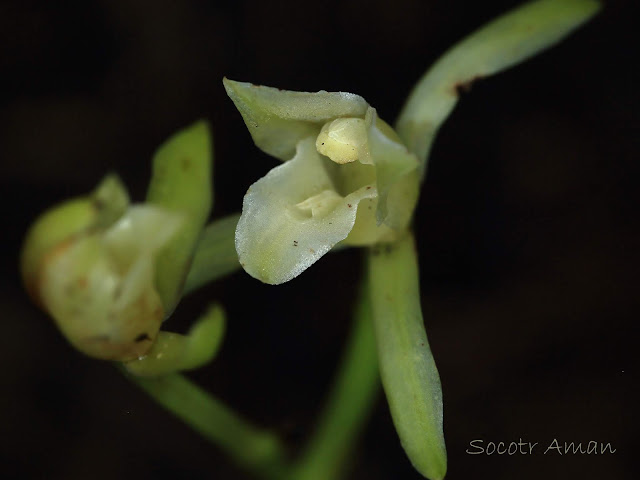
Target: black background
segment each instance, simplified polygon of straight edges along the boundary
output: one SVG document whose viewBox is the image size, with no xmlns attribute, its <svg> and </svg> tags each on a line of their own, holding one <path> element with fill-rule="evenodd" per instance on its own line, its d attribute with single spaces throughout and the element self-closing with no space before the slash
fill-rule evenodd
<svg viewBox="0 0 640 480">
<path fill-rule="evenodd" d="M 31 305 L 19 285 L 17 262 L 20 243 L 29 224 L 46 206 L 91 190 L 107 171 L 118 171 L 137 201 L 143 200 L 152 152 L 169 134 L 201 117 L 210 119 L 215 136 L 215 218 L 239 210 L 246 188 L 278 163 L 254 147 L 241 119 L 221 86 L 222 76 L 293 90 L 341 90 L 362 94 L 388 122 L 394 120 L 411 85 L 447 47 L 517 1 L 354 0 L 306 3 L 293 1 L 47 1 L 0 2 L 0 186 L 2 193 L 2 332 L 0 343 L 0 476 L 7 478 L 86 479 L 251 478 L 190 430 L 161 410 L 109 365 L 83 357 L 68 346 L 45 315 Z M 638 74 L 637 13 L 624 1 L 610 1 L 601 15 L 561 45 L 512 70 L 475 84 L 439 133 L 414 223 L 420 250 L 422 301 L 427 330 L 443 383 L 449 479 L 626 479 L 635 478 L 631 458 L 637 448 L 632 413 L 631 387 L 636 382 L 637 250 Z M 212 365 L 190 376 L 260 425 L 277 430 L 295 448 L 311 432 L 345 339 L 362 262 L 356 249 L 327 256 L 294 281 L 279 287 L 264 286 L 242 272 L 218 281 L 184 301 L 166 327 L 182 332 L 210 300 L 221 300 L 229 315 L 229 331 L 220 355 Z M 353 457 L 349 479 L 419 479 L 402 452 L 382 397 Z M 540 442 L 533 456 L 466 455 L 470 440 L 518 441 Z M 552 440 L 610 442 L 618 452 L 603 456 L 541 454 Z"/>
</svg>

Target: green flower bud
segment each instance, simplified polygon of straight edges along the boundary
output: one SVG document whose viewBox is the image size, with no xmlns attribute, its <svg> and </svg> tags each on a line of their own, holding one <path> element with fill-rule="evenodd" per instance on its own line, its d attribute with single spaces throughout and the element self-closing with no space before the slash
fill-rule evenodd
<svg viewBox="0 0 640 480">
<path fill-rule="evenodd" d="M 164 318 L 163 306 L 154 285 L 155 255 L 170 239 L 182 222 L 181 217 L 156 206 L 129 206 L 127 193 L 118 179 L 112 176 L 105 179 L 92 195 L 72 200 L 49 210 L 38 219 L 27 234 L 21 258 L 21 271 L 27 289 L 41 307 L 50 314 L 67 339 L 79 350 L 92 357 L 111 360 L 126 360 L 139 357 L 150 348 Z"/>
</svg>

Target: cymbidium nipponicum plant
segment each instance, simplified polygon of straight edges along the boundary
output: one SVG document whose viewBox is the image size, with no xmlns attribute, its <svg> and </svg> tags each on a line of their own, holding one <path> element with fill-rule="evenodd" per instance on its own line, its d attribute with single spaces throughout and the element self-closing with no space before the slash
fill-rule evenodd
<svg viewBox="0 0 640 480">
<path fill-rule="evenodd" d="M 338 92 L 292 92 L 225 79 L 223 84 L 242 116 L 257 147 L 282 162 L 248 189 L 241 213 L 204 226 L 211 208 L 211 140 L 206 123 L 199 122 L 173 136 L 155 153 L 150 186 L 145 203 L 133 205 L 117 176 L 107 176 L 92 194 L 66 202 L 42 215 L 28 233 L 20 264 L 26 288 L 37 303 L 50 314 L 70 343 L 89 356 L 121 362 L 124 370 L 155 399 L 258 476 L 269 479 L 302 480 L 343 478 L 349 452 L 375 400 L 380 377 L 400 441 L 415 469 L 429 479 L 444 479 L 447 463 L 443 429 L 443 400 L 439 376 L 427 339 L 421 311 L 417 260 L 410 226 L 431 147 L 438 130 L 457 102 L 460 88 L 513 65 L 558 42 L 597 12 L 600 4 L 594 0 L 536 0 L 498 18 L 448 50 L 416 84 L 393 128 L 379 117 L 374 107 L 357 94 Z M 326 410 L 320 417 L 318 429 L 299 459 L 291 461 L 282 442 L 272 433 L 254 427 L 177 372 L 201 366 L 213 358 L 223 336 L 224 317 L 220 306 L 211 307 L 186 336 L 161 331 L 162 321 L 170 316 L 183 295 L 242 266 L 250 275 L 266 283 L 279 284 L 295 278 L 337 245 L 366 247 L 367 269 L 356 303 L 352 333 Z"/>
</svg>

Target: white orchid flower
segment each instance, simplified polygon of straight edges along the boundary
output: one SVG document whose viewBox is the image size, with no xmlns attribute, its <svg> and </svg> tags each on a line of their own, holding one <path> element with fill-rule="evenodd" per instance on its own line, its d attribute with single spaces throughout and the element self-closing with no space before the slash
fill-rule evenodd
<svg viewBox="0 0 640 480">
<path fill-rule="evenodd" d="M 293 279 L 340 242 L 349 245 L 370 245 L 380 241 L 392 241 L 408 226 L 417 199 L 419 178 L 417 157 L 406 148 L 395 133 L 363 98 L 351 93 L 322 91 L 315 93 L 287 91 L 224 79 L 224 83 L 228 94 L 240 112 L 257 146 L 267 153 L 284 161 L 250 187 L 244 199 L 242 215 L 236 229 L 236 247 L 241 265 L 249 274 L 266 283 L 279 284 Z"/>
<path fill-rule="evenodd" d="M 186 284 L 190 291 L 232 269 L 238 264 L 230 261 L 226 239 L 232 244 L 233 231 L 229 229 L 229 219 L 204 226 L 212 206 L 211 170 L 212 164 L 211 139 L 206 121 L 199 121 L 169 137 L 154 154 L 151 180 L 146 202 L 131 205 L 125 188 L 116 175 L 107 176 L 92 194 L 70 200 L 50 209 L 38 218 L 27 234 L 21 259 L 23 281 L 32 297 L 49 314 L 68 341 L 79 350 L 92 357 L 123 362 L 126 370 L 136 376 L 153 377 L 201 367 L 215 356 L 224 335 L 225 317 L 223 309 L 216 303 L 197 319 L 186 335 L 159 330 L 163 322 L 170 315 L 182 296 Z M 199 264 L 193 276 L 189 275 L 194 257 Z"/>
<path fill-rule="evenodd" d="M 178 230 L 182 221 L 181 216 L 154 205 L 130 205 L 127 193 L 117 177 L 111 175 L 103 181 L 92 195 L 71 200 L 46 212 L 33 226 L 27 236 L 22 259 L 22 272 L 25 283 L 31 294 L 52 317 L 65 336 L 77 349 L 93 357 L 112 360 L 128 360 L 141 356 L 150 348 L 157 335 L 165 315 L 163 305 L 154 283 L 156 255 Z"/>
</svg>

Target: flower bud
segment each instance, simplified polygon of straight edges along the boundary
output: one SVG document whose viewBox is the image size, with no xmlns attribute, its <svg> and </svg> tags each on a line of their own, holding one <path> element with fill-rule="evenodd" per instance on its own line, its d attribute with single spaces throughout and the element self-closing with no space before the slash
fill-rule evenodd
<svg viewBox="0 0 640 480">
<path fill-rule="evenodd" d="M 41 307 L 50 314 L 67 339 L 79 350 L 92 357 L 111 360 L 128 360 L 142 355 L 151 347 L 164 317 L 162 302 L 154 286 L 155 254 L 167 242 L 180 226 L 181 217 L 154 206 L 129 206 L 127 192 L 116 177 L 107 177 L 92 195 L 72 200 L 49 210 L 37 220 L 27 235 L 21 261 L 23 279 L 28 291 Z"/>
</svg>

